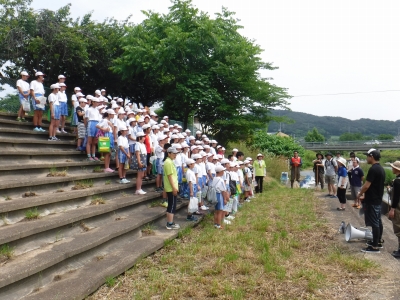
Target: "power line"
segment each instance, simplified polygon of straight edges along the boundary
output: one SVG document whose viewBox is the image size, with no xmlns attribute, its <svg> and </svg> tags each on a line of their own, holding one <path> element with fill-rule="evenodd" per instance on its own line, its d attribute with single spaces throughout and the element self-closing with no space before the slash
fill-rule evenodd
<svg viewBox="0 0 400 300">
<path fill-rule="evenodd" d="M 357 94 L 362 94 L 377 93 L 394 92 L 400 92 L 400 90 L 385 90 L 381 91 L 377 91 L 361 92 L 354 92 L 342 93 L 324 94 L 318 94 L 302 95 L 298 95 L 292 97 L 307 97 L 324 96 L 342 95 Z"/>
</svg>

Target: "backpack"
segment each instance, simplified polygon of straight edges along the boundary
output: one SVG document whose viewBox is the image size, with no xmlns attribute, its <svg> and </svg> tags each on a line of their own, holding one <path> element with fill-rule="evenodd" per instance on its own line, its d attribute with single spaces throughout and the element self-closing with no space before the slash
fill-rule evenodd
<svg viewBox="0 0 400 300">
<path fill-rule="evenodd" d="M 210 185 L 207 192 L 207 200 L 212 204 L 217 204 L 218 202 L 216 188 L 212 185 Z M 219 177 L 217 177 L 212 180 L 223 180 Z"/>
<path fill-rule="evenodd" d="M 227 173 L 229 177 L 229 186 L 231 195 L 235 195 L 236 193 L 236 182 L 232 180 L 231 181 L 231 177 L 229 173 Z"/>
</svg>

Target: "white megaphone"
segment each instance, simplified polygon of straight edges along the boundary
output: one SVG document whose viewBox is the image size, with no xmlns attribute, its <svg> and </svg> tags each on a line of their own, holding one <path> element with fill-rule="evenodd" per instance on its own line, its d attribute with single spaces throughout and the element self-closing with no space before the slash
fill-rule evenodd
<svg viewBox="0 0 400 300">
<path fill-rule="evenodd" d="M 360 228 L 358 229 L 354 227 L 349 223 L 346 228 L 345 235 L 345 239 L 347 242 L 353 239 L 363 239 L 372 240 L 373 238 L 371 230 L 370 230 L 367 228 Z"/>
</svg>

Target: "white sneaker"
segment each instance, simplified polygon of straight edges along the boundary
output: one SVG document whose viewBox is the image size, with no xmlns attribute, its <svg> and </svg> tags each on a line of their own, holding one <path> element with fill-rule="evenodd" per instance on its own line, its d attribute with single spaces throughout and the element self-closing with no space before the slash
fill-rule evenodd
<svg viewBox="0 0 400 300">
<path fill-rule="evenodd" d="M 142 195 L 147 194 L 141 190 L 136 190 L 135 194 L 138 195 Z"/>
<path fill-rule="evenodd" d="M 126 184 L 130 182 L 128 181 L 124 178 L 125 179 L 120 180 L 121 185 L 122 184 Z"/>
<path fill-rule="evenodd" d="M 132 181 L 130 181 L 125 178 L 124 181 L 125 179 L 125 183 L 130 183 Z"/>
<path fill-rule="evenodd" d="M 224 219 L 233 220 L 236 218 L 234 216 L 230 215 L 228 217 L 224 217 L 226 218 Z"/>
<path fill-rule="evenodd" d="M 55 131 L 58 133 L 61 133 L 61 131 L 59 130 Z"/>
<path fill-rule="evenodd" d="M 231 221 L 230 221 L 225 218 L 224 221 L 225 224 L 230 225 L 231 223 Z"/>
<path fill-rule="evenodd" d="M 203 210 L 209 210 L 209 207 L 208 207 L 204 205 L 203 204 L 200 208 Z"/>
<path fill-rule="evenodd" d="M 142 195 L 146 194 L 146 192 L 141 189 L 140 192 Z"/>
<path fill-rule="evenodd" d="M 67 132 L 65 130 L 61 130 L 61 132 L 66 134 Z"/>
<path fill-rule="evenodd" d="M 251 202 L 251 200 L 250 199 L 246 199 L 245 202 Z"/>
</svg>

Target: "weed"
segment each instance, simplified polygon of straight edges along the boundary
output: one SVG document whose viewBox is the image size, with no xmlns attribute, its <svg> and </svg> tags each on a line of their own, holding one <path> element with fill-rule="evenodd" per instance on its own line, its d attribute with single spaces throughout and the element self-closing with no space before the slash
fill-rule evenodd
<svg viewBox="0 0 400 300">
<path fill-rule="evenodd" d="M 106 200 L 99 196 L 93 196 L 91 201 L 90 205 L 94 205 L 105 204 L 106 202 Z"/>
<path fill-rule="evenodd" d="M 14 253 L 14 248 L 9 246 L 8 244 L 3 244 L 0 248 L 0 256 L 8 259 L 12 258 L 12 257 Z"/>
<path fill-rule="evenodd" d="M 86 180 L 82 180 L 74 182 L 74 187 L 73 185 L 72 190 L 78 190 L 85 189 L 93 187 L 93 180 L 91 179 L 84 179 Z"/>
<path fill-rule="evenodd" d="M 155 235 L 155 231 L 156 227 L 151 223 L 149 223 L 145 225 L 142 229 L 143 230 L 141 230 L 144 235 Z"/>
<path fill-rule="evenodd" d="M 27 220 L 31 220 L 38 219 L 40 215 L 40 214 L 37 207 L 30 209 L 26 211 L 25 211 L 24 215 L 25 213 L 25 217 Z"/>
<path fill-rule="evenodd" d="M 105 171 L 99 166 L 95 166 L 93 170 L 94 173 L 101 173 Z"/>
<path fill-rule="evenodd" d="M 56 192 L 58 193 L 63 192 L 65 191 L 62 189 L 58 189 Z"/>
<path fill-rule="evenodd" d="M 105 183 L 105 185 L 107 185 L 111 184 L 111 180 L 106 180 Z"/>
<path fill-rule="evenodd" d="M 9 225 L 7 218 L 7 214 L 2 214 L 1 217 L 2 220 L 4 225 Z"/>
<path fill-rule="evenodd" d="M 157 207 L 162 205 L 161 204 L 159 201 L 152 201 L 149 206 L 151 208 Z"/>
<path fill-rule="evenodd" d="M 47 177 L 65 177 L 67 174 L 67 168 L 63 170 L 57 170 L 57 168 L 56 167 L 52 167 L 51 169 L 50 167 L 49 174 L 47 174 Z"/>
<path fill-rule="evenodd" d="M 121 192 L 121 196 L 124 197 L 130 196 L 129 195 L 129 194 L 125 192 Z"/>
<path fill-rule="evenodd" d="M 86 232 L 91 230 L 92 229 L 88 226 L 82 221 L 83 222 L 80 222 L 79 226 Z"/>
<path fill-rule="evenodd" d="M 56 275 L 55 277 L 54 275 L 53 281 L 55 281 L 56 282 L 61 280 L 62 279 L 61 275 Z"/>
<path fill-rule="evenodd" d="M 28 191 L 30 192 L 25 192 L 23 195 L 23 197 L 30 197 L 39 196 L 34 192 Z"/>
<path fill-rule="evenodd" d="M 8 201 L 13 199 L 9 196 L 5 196 L 5 200 Z"/>
<path fill-rule="evenodd" d="M 63 239 L 63 235 L 61 231 L 62 230 L 59 231 L 56 233 L 55 242 L 57 242 Z"/>
<path fill-rule="evenodd" d="M 108 287 L 113 287 L 116 283 L 116 278 L 112 276 L 108 276 L 107 278 L 106 276 L 105 282 Z"/>
</svg>

